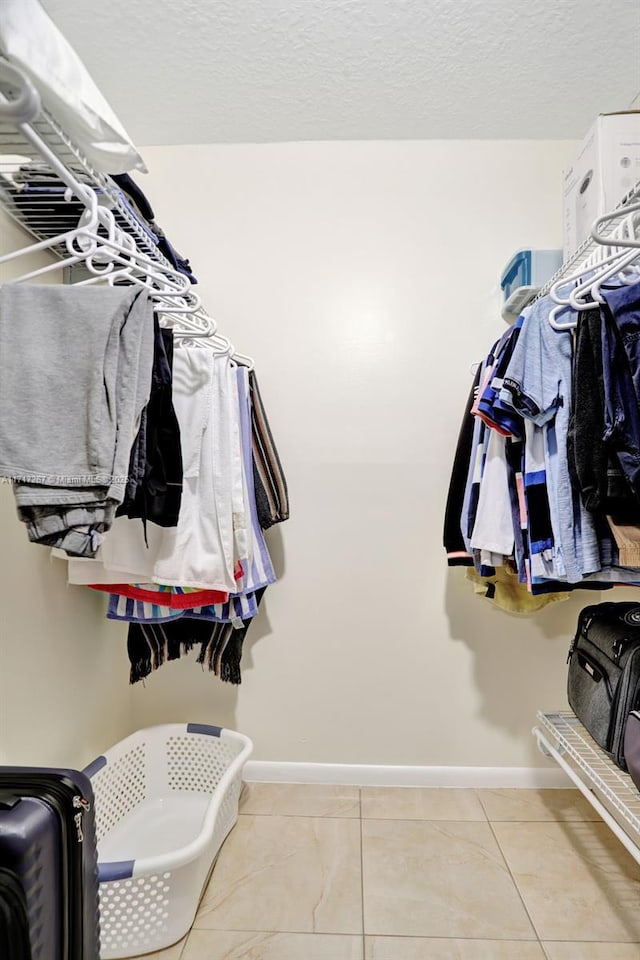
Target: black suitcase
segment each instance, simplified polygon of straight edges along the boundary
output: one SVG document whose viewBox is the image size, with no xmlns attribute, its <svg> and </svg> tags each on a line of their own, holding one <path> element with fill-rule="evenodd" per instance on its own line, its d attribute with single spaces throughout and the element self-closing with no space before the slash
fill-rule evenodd
<svg viewBox="0 0 640 960">
<path fill-rule="evenodd" d="M 624 737 L 626 722 L 630 712 L 640 706 L 640 605 L 632 602 L 607 602 L 585 607 L 579 614 L 576 634 L 569 650 L 568 699 L 570 707 L 596 742 L 621 769 L 626 770 L 624 755 Z"/>
<path fill-rule="evenodd" d="M 0 787 L 0 864 L 11 872 L 21 885 L 25 900 L 32 957 L 36 960 L 56 960 L 63 957 L 63 909 L 61 876 L 62 872 L 62 832 L 57 814 L 47 802 L 37 797 L 22 796 Z"/>
<path fill-rule="evenodd" d="M 79 771 L 39 768 L 0 767 L 0 868 L 7 867 L 20 879 L 26 900 L 32 960 L 99 960 L 98 880 L 93 793 L 89 779 Z"/>
<path fill-rule="evenodd" d="M 29 932 L 29 925 L 26 899 L 22 885 L 18 876 L 9 870 L 0 868 L 0 957 L 4 960 L 33 960 Z"/>
</svg>

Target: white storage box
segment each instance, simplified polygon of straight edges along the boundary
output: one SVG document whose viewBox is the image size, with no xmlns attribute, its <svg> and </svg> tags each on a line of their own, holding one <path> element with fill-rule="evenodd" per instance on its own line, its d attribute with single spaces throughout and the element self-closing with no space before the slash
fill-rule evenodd
<svg viewBox="0 0 640 960">
<path fill-rule="evenodd" d="M 100 890 L 101 960 L 113 960 L 164 949 L 182 938 L 190 928 L 216 856 L 222 844 L 237 819 L 243 767 L 252 750 L 252 742 L 244 735 L 212 726 L 192 723 L 157 726 L 142 730 L 125 739 L 90 764 L 84 772 L 90 777 L 95 794 Z"/>
<path fill-rule="evenodd" d="M 640 179 L 640 110 L 600 115 L 587 134 L 573 163 L 564 172 L 564 258 L 569 257 L 589 235 L 594 221 L 599 216 L 614 209 Z"/>
</svg>

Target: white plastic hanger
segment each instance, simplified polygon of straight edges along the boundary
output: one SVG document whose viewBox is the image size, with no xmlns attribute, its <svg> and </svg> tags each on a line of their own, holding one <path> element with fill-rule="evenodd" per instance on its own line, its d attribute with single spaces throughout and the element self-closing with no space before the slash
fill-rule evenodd
<svg viewBox="0 0 640 960">
<path fill-rule="evenodd" d="M 640 211 L 640 203 L 628 206 L 598 218 L 591 233 L 605 255 L 600 262 L 600 269 L 594 272 L 590 278 L 574 287 L 569 296 L 569 301 L 574 310 L 586 310 L 597 309 L 604 301 L 601 291 L 604 284 L 617 276 L 620 284 L 632 285 L 640 281 L 640 275 L 633 268 L 637 265 L 640 258 L 640 243 L 637 239 L 637 232 L 640 220 L 635 214 Z M 606 235 L 600 233 L 596 227 L 622 216 L 621 222 L 617 228 Z"/>
<path fill-rule="evenodd" d="M 548 318 L 548 322 L 554 330 L 563 331 L 574 329 L 577 322 L 577 314 L 567 304 L 559 304 L 550 311 Z M 569 314 L 571 319 L 563 323 L 556 319 L 563 314 Z"/>
<path fill-rule="evenodd" d="M 250 371 L 254 370 L 255 364 L 254 359 L 237 351 L 233 351 L 232 355 L 232 359 L 238 362 L 242 365 L 246 367 Z"/>
<path fill-rule="evenodd" d="M 253 359 L 235 351 L 231 341 L 217 333 L 217 323 L 203 310 L 200 297 L 194 292 L 190 280 L 159 255 L 155 257 L 142 249 L 149 241 L 141 235 L 136 243 L 136 225 L 132 224 L 132 234 L 120 227 L 109 204 L 109 186 L 104 177 L 92 171 L 81 154 L 77 154 L 79 165 L 88 175 L 88 183 L 81 182 L 75 172 L 62 159 L 75 149 L 62 130 L 58 132 L 64 147 L 60 158 L 31 123 L 41 110 L 39 96 L 26 76 L 0 57 L 0 80 L 19 93 L 14 100 L 0 93 L 0 120 L 11 123 L 67 188 L 63 198 L 68 202 L 79 200 L 85 210 L 74 228 L 0 257 L 0 265 L 36 252 L 64 247 L 69 255 L 36 270 L 29 270 L 11 282 L 24 282 L 64 267 L 83 263 L 91 276 L 76 285 L 115 284 L 133 284 L 148 290 L 162 324 L 171 327 L 179 341 L 205 346 L 220 355 L 232 356 L 253 370 Z M 120 217 L 128 222 L 126 209 L 118 208 Z"/>
<path fill-rule="evenodd" d="M 147 288 L 152 296 L 160 296 L 165 303 L 174 301 L 173 312 L 192 312 L 200 307 L 200 298 L 192 294 L 190 281 L 183 273 L 168 265 L 164 266 L 137 249 L 134 239 L 117 226 L 113 212 L 104 206 L 97 206 L 97 219 L 106 232 L 106 236 L 99 234 L 93 229 L 82 231 L 74 242 L 86 238 L 95 245 L 89 255 L 83 252 L 82 258 L 93 276 L 79 284 L 86 285 L 107 281 L 112 286 L 119 280 Z M 116 264 L 121 266 L 119 270 L 113 270 Z M 189 302 L 184 302 L 187 296 L 191 298 Z"/>
<path fill-rule="evenodd" d="M 635 230 L 635 223 L 632 209 L 628 207 L 624 209 L 624 219 L 617 229 L 598 240 L 599 245 L 590 255 L 577 271 L 568 276 L 562 278 L 552 285 L 549 294 L 557 305 L 550 313 L 549 322 L 555 330 L 566 330 L 575 327 L 577 320 L 577 313 L 583 310 L 598 309 L 603 300 L 601 292 L 602 285 L 618 274 L 621 282 L 629 284 L 640 280 L 640 276 L 635 278 L 624 274 L 638 261 L 638 255 L 635 250 L 625 252 L 629 238 Z M 558 318 L 565 312 L 568 307 L 574 312 L 571 319 L 562 323 Z M 568 286 L 570 291 L 564 295 L 560 294 L 561 289 Z"/>
<path fill-rule="evenodd" d="M 592 256 L 580 266 L 578 270 L 567 276 L 561 278 L 552 285 L 549 295 L 556 304 L 563 306 L 571 305 L 571 296 L 577 284 L 583 284 L 586 278 L 589 283 L 602 269 L 606 269 L 607 264 L 619 262 L 620 253 L 614 253 L 597 260 Z M 563 297 L 560 293 L 560 288 L 570 286 L 570 292 Z"/>
<path fill-rule="evenodd" d="M 598 228 L 622 216 L 629 218 L 637 212 L 640 212 L 640 202 L 624 206 L 619 210 L 607 213 L 597 218 L 594 223 L 591 233 L 592 238 L 599 244 L 605 244 L 610 243 L 610 237 L 601 233 Z M 620 246 L 635 248 L 640 248 L 640 240 L 634 230 L 626 237 L 621 237 L 618 242 Z"/>
<path fill-rule="evenodd" d="M 166 310 L 159 309 L 160 320 L 163 326 L 170 327 L 173 331 L 174 336 L 186 346 L 193 344 L 210 348 L 215 354 L 230 355 L 233 349 L 229 340 L 217 333 L 217 322 L 201 308 L 190 313 L 174 314 L 172 306 Z"/>
<path fill-rule="evenodd" d="M 9 99 L 0 92 L 0 121 L 8 121 L 20 124 L 29 122 L 35 118 L 41 109 L 40 97 L 30 80 L 18 69 L 0 56 L 0 83 L 7 84 L 13 90 L 18 90 L 20 94 L 14 99 Z"/>
<path fill-rule="evenodd" d="M 604 300 L 601 290 L 606 282 L 616 277 L 616 285 L 632 285 L 640 280 L 640 274 L 635 273 L 635 278 L 624 273 L 638 261 L 638 256 L 633 254 L 622 258 L 609 266 L 606 270 L 599 273 L 590 283 L 579 289 L 575 290 L 570 303 L 576 310 L 597 309 Z"/>
</svg>

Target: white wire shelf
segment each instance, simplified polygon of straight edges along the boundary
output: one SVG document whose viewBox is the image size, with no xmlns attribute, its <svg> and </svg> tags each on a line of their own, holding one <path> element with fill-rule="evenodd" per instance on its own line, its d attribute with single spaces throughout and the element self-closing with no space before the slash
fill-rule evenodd
<svg viewBox="0 0 640 960">
<path fill-rule="evenodd" d="M 542 752 L 551 757 L 561 766 L 616 834 L 635 859 L 640 863 L 640 793 L 629 776 L 617 767 L 593 740 L 585 728 L 570 710 L 553 712 L 538 712 L 537 717 L 540 725 L 534 728 L 533 733 Z"/>
<path fill-rule="evenodd" d="M 547 295 L 556 282 L 570 275 L 578 268 L 601 246 L 589 235 L 576 250 L 561 266 L 558 270 L 544 285 L 535 296 L 536 300 Z M 634 186 L 621 200 L 615 209 L 621 211 L 627 207 L 640 201 L 640 180 Z M 612 221 L 606 225 L 600 227 L 600 235 L 609 237 L 619 226 L 618 222 Z M 612 240 L 613 247 L 616 241 Z"/>
<path fill-rule="evenodd" d="M 175 327 L 177 336 L 206 336 L 238 361 L 252 366 L 251 359 L 235 351 L 230 341 L 216 333 L 216 324 L 202 306 L 200 297 L 190 289 L 197 282 L 186 261 L 173 249 L 142 192 L 136 190 L 135 182 L 116 171 L 111 176 L 95 169 L 85 155 L 52 114 L 39 103 L 23 102 L 22 92 L 31 88 L 27 78 L 0 54 L 0 207 L 37 241 L 26 248 L 23 243 L 0 258 L 5 264 L 28 252 L 37 250 L 51 252 L 63 268 L 65 282 L 140 284 L 150 291 L 163 326 Z M 56 260 L 47 258 L 48 262 L 21 276 L 22 281 L 44 276 L 57 267 Z"/>
<path fill-rule="evenodd" d="M 38 241 L 51 238 L 76 227 L 84 207 L 80 199 L 71 191 L 66 190 L 67 184 L 58 179 L 43 154 L 42 145 L 70 172 L 74 181 L 93 190 L 101 202 L 109 206 L 112 211 L 117 225 L 135 240 L 137 248 L 156 263 L 159 269 L 172 266 L 158 247 L 153 230 L 136 212 L 130 200 L 110 177 L 95 170 L 77 145 L 71 140 L 52 114 L 42 107 L 36 118 L 29 124 L 0 119 L 0 206 Z M 3 82 L 0 91 L 0 101 L 13 99 L 17 93 Z M 49 249 L 60 258 L 68 254 L 63 243 Z"/>
<path fill-rule="evenodd" d="M 155 245 L 153 233 L 136 214 L 124 194 L 109 177 L 94 170 L 79 149 L 69 139 L 51 115 L 44 110 L 31 125 L 13 126 L 6 122 L 0 122 L 0 201 L 6 212 L 38 240 L 46 239 L 76 226 L 80 215 L 84 207 L 73 194 L 65 191 L 66 185 L 55 177 L 32 142 L 28 140 L 23 131 L 30 129 L 70 171 L 78 182 L 89 187 L 111 207 L 118 225 L 134 238 L 139 249 L 162 266 L 171 266 Z M 64 257 L 66 250 L 53 247 L 52 252 Z"/>
</svg>

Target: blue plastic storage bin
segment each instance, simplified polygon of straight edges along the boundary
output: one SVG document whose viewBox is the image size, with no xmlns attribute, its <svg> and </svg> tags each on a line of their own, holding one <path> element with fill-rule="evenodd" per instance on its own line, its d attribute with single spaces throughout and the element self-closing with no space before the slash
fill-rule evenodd
<svg viewBox="0 0 640 960">
<path fill-rule="evenodd" d="M 523 249 L 516 252 L 503 271 L 500 282 L 505 302 L 502 313 L 505 320 L 514 320 L 526 304 L 532 300 L 538 291 L 553 275 L 561 267 L 563 258 L 561 250 L 539 250 Z"/>
<path fill-rule="evenodd" d="M 501 279 L 501 287 L 506 301 L 517 288 L 524 286 L 530 286 L 539 288 L 545 284 L 550 278 L 562 266 L 562 250 L 538 250 L 524 249 L 516 252 L 504 270 Z"/>
</svg>

